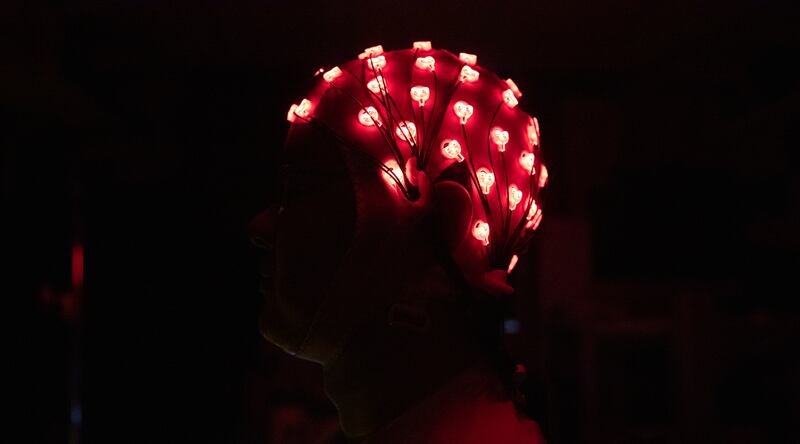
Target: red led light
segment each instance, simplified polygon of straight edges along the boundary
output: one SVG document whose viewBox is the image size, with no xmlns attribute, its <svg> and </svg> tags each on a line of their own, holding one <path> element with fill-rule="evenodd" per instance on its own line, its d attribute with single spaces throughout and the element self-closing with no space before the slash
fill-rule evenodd
<svg viewBox="0 0 800 444">
<path fill-rule="evenodd" d="M 509 78 L 505 81 L 510 90 L 511 90 L 516 98 L 520 98 L 522 95 L 521 91 L 519 89 L 513 80 Z"/>
<path fill-rule="evenodd" d="M 362 60 L 370 57 L 374 57 L 379 56 L 384 53 L 382 45 L 377 45 L 365 49 L 361 54 L 357 57 Z"/>
<path fill-rule="evenodd" d="M 386 61 L 385 56 L 381 55 L 382 56 L 374 57 L 367 59 L 369 68 L 372 70 L 378 70 L 383 69 L 386 65 Z"/>
<path fill-rule="evenodd" d="M 523 192 L 515 185 L 513 184 L 509 186 L 508 195 L 508 202 L 510 211 L 514 211 L 519 203 L 521 202 L 523 196 Z"/>
<path fill-rule="evenodd" d="M 527 133 L 530 147 L 532 148 L 539 145 L 539 134 L 540 136 L 538 119 L 534 117 L 529 119 L 529 123 L 527 127 Z"/>
<path fill-rule="evenodd" d="M 459 55 L 459 59 L 463 62 L 468 65 L 473 66 L 477 64 L 477 55 L 461 52 Z"/>
<path fill-rule="evenodd" d="M 473 106 L 463 101 L 459 101 L 454 104 L 453 108 L 456 115 L 460 118 L 461 124 L 466 124 L 468 119 L 472 116 L 474 110 Z"/>
<path fill-rule="evenodd" d="M 312 105 L 311 101 L 307 99 L 303 99 L 299 105 L 295 104 L 292 105 L 287 115 L 287 120 L 294 123 L 296 120 L 297 116 L 305 119 L 309 116 Z"/>
<path fill-rule="evenodd" d="M 499 127 L 494 127 L 491 131 L 491 136 L 492 140 L 497 146 L 499 152 L 505 152 L 505 147 L 509 140 L 509 136 L 508 132 Z"/>
<path fill-rule="evenodd" d="M 416 59 L 415 66 L 420 69 L 431 71 L 435 71 L 435 59 L 431 56 L 427 56 L 425 57 L 420 57 Z"/>
<path fill-rule="evenodd" d="M 385 182 L 390 186 L 394 188 L 398 187 L 398 180 L 401 184 L 405 184 L 403 172 L 398 163 L 394 159 L 390 159 L 383 162 L 383 164 L 393 173 L 389 174 L 387 171 L 382 171 L 382 176 Z M 392 174 L 395 176 L 396 177 L 392 177 Z"/>
<path fill-rule="evenodd" d="M 479 168 L 476 173 L 477 178 L 482 190 L 483 194 L 490 194 L 490 188 L 494 185 L 495 181 L 495 175 L 491 171 L 486 168 Z"/>
<path fill-rule="evenodd" d="M 472 235 L 478 240 L 485 246 L 489 245 L 490 228 L 489 224 L 481 220 L 477 220 L 473 226 Z"/>
<path fill-rule="evenodd" d="M 522 152 L 520 156 L 519 162 L 521 166 L 531 174 L 535 174 L 534 165 L 535 161 L 535 157 L 534 153 L 530 152 Z"/>
<path fill-rule="evenodd" d="M 511 108 L 513 108 L 517 106 L 518 105 L 518 101 L 514 93 L 511 89 L 508 89 L 503 92 L 503 99 L 506 104 L 507 105 Z"/>
<path fill-rule="evenodd" d="M 372 93 L 380 95 L 382 91 L 385 92 L 387 88 L 386 82 L 383 76 L 378 75 L 377 77 L 371 80 L 367 83 L 367 87 Z"/>
<path fill-rule="evenodd" d="M 519 259 L 519 258 L 516 254 L 511 257 L 507 270 L 507 273 L 511 273 L 515 267 Z"/>
<path fill-rule="evenodd" d="M 290 122 L 295 122 L 296 118 L 296 116 L 295 112 L 298 106 L 297 104 L 292 104 L 287 114 L 287 120 Z"/>
<path fill-rule="evenodd" d="M 403 121 L 398 123 L 396 130 L 396 135 L 402 139 L 410 144 L 415 143 L 417 132 L 416 126 L 413 122 L 407 121 Z"/>
<path fill-rule="evenodd" d="M 536 208 L 532 215 L 529 213 L 528 221 L 525 228 L 535 231 L 538 227 L 541 222 L 542 218 L 542 212 L 540 208 Z M 532 210 L 534 209 L 532 206 Z"/>
<path fill-rule="evenodd" d="M 425 50 L 431 50 L 432 46 L 430 41 L 415 41 L 412 46 L 414 49 Z"/>
<path fill-rule="evenodd" d="M 463 82 L 476 82 L 479 78 L 479 72 L 473 69 L 469 65 L 465 65 L 461 68 L 459 79 Z"/>
<path fill-rule="evenodd" d="M 337 66 L 324 73 L 323 76 L 324 80 L 329 83 L 333 81 L 335 78 L 339 77 L 342 73 L 341 69 Z"/>
<path fill-rule="evenodd" d="M 295 113 L 301 117 L 308 117 L 311 109 L 312 105 L 311 101 L 307 99 L 303 99 L 296 109 Z"/>
<path fill-rule="evenodd" d="M 532 220 L 538 210 L 538 208 L 537 204 L 535 200 L 532 200 L 531 203 L 528 214 L 526 215 L 526 219 L 528 220 Z"/>
<path fill-rule="evenodd" d="M 543 164 L 541 164 L 539 182 L 538 184 L 539 188 L 543 188 L 546 184 L 548 179 L 548 172 L 546 166 Z"/>
<path fill-rule="evenodd" d="M 374 126 L 372 125 L 382 126 L 378 111 L 374 107 L 370 106 L 365 109 L 359 111 L 358 119 L 361 124 L 365 126 Z"/>
<path fill-rule="evenodd" d="M 461 147 L 459 142 L 455 140 L 449 139 L 445 139 L 441 144 L 441 151 L 444 157 L 449 159 L 453 159 L 458 162 L 462 162 L 465 158 L 461 153 Z"/>
<path fill-rule="evenodd" d="M 412 98 L 418 102 L 421 107 L 425 105 L 425 103 L 430 97 L 430 88 L 423 86 L 415 86 L 410 89 L 410 94 Z"/>
<path fill-rule="evenodd" d="M 525 224 L 527 229 L 536 230 L 541 222 L 542 216 L 542 211 L 537 205 L 535 199 L 531 204 L 528 214 L 526 218 L 529 221 Z"/>
</svg>

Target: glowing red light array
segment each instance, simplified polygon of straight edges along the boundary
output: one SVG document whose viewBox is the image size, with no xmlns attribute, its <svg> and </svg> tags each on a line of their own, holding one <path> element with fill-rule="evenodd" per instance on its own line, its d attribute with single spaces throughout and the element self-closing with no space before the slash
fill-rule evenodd
<svg viewBox="0 0 800 444">
<path fill-rule="evenodd" d="M 341 64 L 325 72 L 322 81 L 298 104 L 292 106 L 286 119 L 295 124 L 311 124 L 335 135 L 340 142 L 372 159 L 377 170 L 400 198 L 414 199 L 415 182 L 407 177 L 411 163 L 435 180 L 450 168 L 467 168 L 472 184 L 468 190 L 473 202 L 471 237 L 456 251 L 455 255 L 479 257 L 480 268 L 510 271 L 542 217 L 540 192 L 547 182 L 547 170 L 541 162 L 539 122 L 519 109 L 520 89 L 512 79 L 504 80 L 477 64 L 477 55 L 461 52 L 458 57 L 447 51 L 434 49 L 429 41 L 413 42 L 412 48 L 386 52 L 380 44 L 366 49 L 355 60 Z"/>
</svg>

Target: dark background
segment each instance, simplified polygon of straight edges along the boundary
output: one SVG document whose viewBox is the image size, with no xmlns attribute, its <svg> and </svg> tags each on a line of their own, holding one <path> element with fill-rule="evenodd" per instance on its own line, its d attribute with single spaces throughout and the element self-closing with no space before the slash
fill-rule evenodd
<svg viewBox="0 0 800 444">
<path fill-rule="evenodd" d="M 289 359 L 261 340 L 255 327 L 259 303 L 254 252 L 246 238 L 245 223 L 275 196 L 278 151 L 287 127 L 285 112 L 306 91 L 315 69 L 351 59 L 365 47 L 380 43 L 388 50 L 409 47 L 412 41 L 430 39 L 437 48 L 478 53 L 480 64 L 517 81 L 524 93 L 520 106 L 539 117 L 550 174 L 548 205 L 529 276 L 518 276 L 520 333 L 509 337 L 509 348 L 529 367 L 531 410 L 551 443 L 757 443 L 800 442 L 799 324 L 800 180 L 798 173 L 798 9 L 770 1 L 658 2 L 329 2 L 247 0 L 243 2 L 199 1 L 33 2 L 3 3 L 0 90 L 2 94 L 2 248 L 7 261 L 3 292 L 9 321 L 31 313 L 9 336 L 23 353 L 6 364 L 20 371 L 8 381 L 23 393 L 11 408 L 22 414 L 29 442 L 84 443 L 312 442 L 275 437 L 284 429 L 329 430 L 336 427 L 314 366 Z M 70 251 L 75 242 L 85 248 L 85 287 L 80 298 L 70 287 Z"/>
</svg>

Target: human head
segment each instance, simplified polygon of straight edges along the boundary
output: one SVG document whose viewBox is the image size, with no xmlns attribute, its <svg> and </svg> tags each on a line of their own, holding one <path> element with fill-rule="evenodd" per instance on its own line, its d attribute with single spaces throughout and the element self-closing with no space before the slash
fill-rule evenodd
<svg viewBox="0 0 800 444">
<path fill-rule="evenodd" d="M 412 49 L 384 52 L 381 46 L 366 49 L 357 59 L 324 72 L 308 96 L 290 109 L 287 119 L 292 122 L 285 148 L 286 163 L 283 202 L 256 220 L 254 226 L 274 226 L 274 234 L 260 235 L 276 249 L 273 285 L 265 290 L 266 300 L 261 326 L 264 336 L 294 355 L 330 366 L 354 333 L 377 318 L 427 327 L 430 317 L 424 308 L 415 312 L 415 300 L 435 298 L 456 299 L 458 293 L 471 292 L 489 297 L 513 291 L 505 280 L 541 220 L 540 190 L 546 183 L 546 170 L 541 162 L 538 121 L 518 109 L 519 91 L 513 81 L 503 80 L 476 64 L 476 56 L 431 49 L 429 42 L 416 42 Z"/>
</svg>

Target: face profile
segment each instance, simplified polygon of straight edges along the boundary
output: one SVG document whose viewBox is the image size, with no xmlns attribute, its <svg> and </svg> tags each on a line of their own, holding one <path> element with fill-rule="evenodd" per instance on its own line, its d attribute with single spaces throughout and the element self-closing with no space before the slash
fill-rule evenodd
<svg viewBox="0 0 800 444">
<path fill-rule="evenodd" d="M 262 277 L 261 287 L 265 297 L 265 304 L 261 321 L 262 332 L 266 338 L 293 354 L 297 354 L 319 304 L 352 242 L 355 225 L 355 204 L 352 186 L 343 163 L 334 156 L 325 156 L 332 151 L 320 150 L 316 158 L 289 156 L 282 168 L 282 187 L 279 201 L 253 221 L 253 234 L 267 247 L 261 269 Z"/>
</svg>

